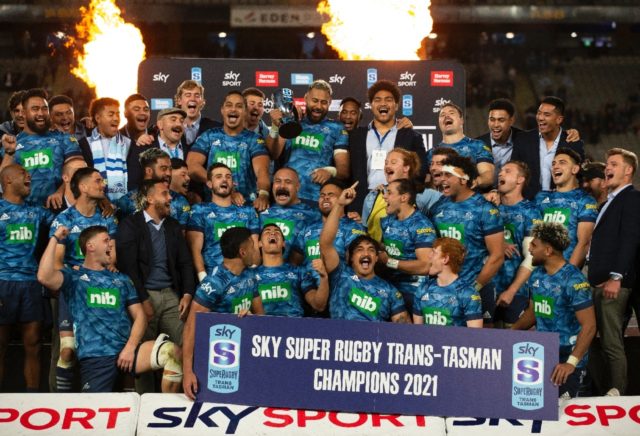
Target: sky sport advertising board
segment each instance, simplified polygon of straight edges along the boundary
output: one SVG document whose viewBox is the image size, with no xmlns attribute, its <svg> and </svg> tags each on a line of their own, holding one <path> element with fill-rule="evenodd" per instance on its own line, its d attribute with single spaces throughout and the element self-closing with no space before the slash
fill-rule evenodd
<svg viewBox="0 0 640 436">
<path fill-rule="evenodd" d="M 233 315 L 209 313 L 196 315 L 194 369 L 199 381 L 198 401 L 288 408 L 412 415 L 447 416 L 478 416 L 492 418 L 558 420 L 558 391 L 550 381 L 551 372 L 558 361 L 558 335 L 548 333 L 410 325 L 337 320 L 252 316 L 241 319 Z"/>
<path fill-rule="evenodd" d="M 371 121 L 372 116 L 367 97 L 367 89 L 378 80 L 387 79 L 397 84 L 401 92 L 397 117 L 408 116 L 414 125 L 414 129 L 422 134 L 427 150 L 441 141 L 441 134 L 438 128 L 438 112 L 444 103 L 451 102 L 465 108 L 465 71 L 461 64 L 449 61 L 352 61 L 330 60 L 265 60 L 231 59 L 165 58 L 150 58 L 141 62 L 138 73 L 138 90 L 149 99 L 151 108 L 154 112 L 173 106 L 177 87 L 185 80 L 194 80 L 204 85 L 206 104 L 203 112 L 205 116 L 219 120 L 222 101 L 229 91 L 253 87 L 261 89 L 266 95 L 264 121 L 270 124 L 268 113 L 273 106 L 272 94 L 279 88 L 292 88 L 296 104 L 303 105 L 305 91 L 314 80 L 321 79 L 331 83 L 333 94 L 328 117 L 337 119 L 341 99 L 350 96 L 356 98 L 364 104 L 362 126 Z"/>
</svg>

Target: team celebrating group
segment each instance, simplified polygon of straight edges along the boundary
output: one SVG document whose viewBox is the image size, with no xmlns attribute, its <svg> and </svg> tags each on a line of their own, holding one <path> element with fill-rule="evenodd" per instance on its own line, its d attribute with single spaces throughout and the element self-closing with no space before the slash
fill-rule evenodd
<svg viewBox="0 0 640 436">
<path fill-rule="evenodd" d="M 107 97 L 92 101 L 87 119 L 76 121 L 71 98 L 62 95 L 51 98 L 40 88 L 15 93 L 8 104 L 13 120 L 2 124 L 0 224 L 0 381 L 12 326 L 20 327 L 25 352 L 24 375 L 28 392 L 40 390 L 40 345 L 43 327 L 54 322 L 50 388 L 57 392 L 72 392 L 78 369 L 82 392 L 107 392 L 132 386 L 131 374 L 138 392 L 179 392 L 194 399 L 199 387 L 193 368 L 196 313 L 210 311 L 245 315 L 301 316 L 482 328 L 535 329 L 560 334 L 560 360 L 550 376 L 564 399 L 588 392 L 587 359 L 592 340 L 598 331 L 608 367 L 608 395 L 624 395 L 627 383 L 623 335 L 634 296 L 636 254 L 640 245 L 640 196 L 631 184 L 638 164 L 636 154 L 618 147 L 608 150 L 605 163 L 587 162 L 578 131 L 562 129 L 564 102 L 556 97 L 543 98 L 537 112 L 538 129 L 523 131 L 514 127 L 515 109 L 511 102 L 500 98 L 489 103 L 488 133 L 475 140 L 465 136 L 463 110 L 451 101 L 440 108 L 438 121 L 443 140 L 428 151 L 409 119 L 397 117 L 401 94 L 396 84 L 384 79 L 373 84 L 366 93 L 374 120 L 362 127 L 362 103 L 355 97 L 342 98 L 338 121 L 327 118 L 332 98 L 331 85 L 320 79 L 309 85 L 301 112 L 302 133 L 290 140 L 279 135 L 283 114 L 278 108 L 270 111 L 271 126 L 263 120 L 265 94 L 256 88 L 228 92 L 220 107 L 221 123 L 203 116 L 204 87 L 191 79 L 178 86 L 174 107 L 161 110 L 152 126 L 147 98 L 133 93 L 123 104 L 127 124 L 120 129 L 119 101 Z M 161 381 L 156 381 L 154 371 L 162 370 Z"/>
</svg>

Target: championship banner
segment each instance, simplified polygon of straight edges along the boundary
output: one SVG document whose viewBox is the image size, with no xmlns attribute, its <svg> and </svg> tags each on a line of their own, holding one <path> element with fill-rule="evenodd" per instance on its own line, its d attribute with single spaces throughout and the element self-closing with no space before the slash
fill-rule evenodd
<svg viewBox="0 0 640 436">
<path fill-rule="evenodd" d="M 194 402 L 186 398 L 185 394 L 146 394 L 142 396 L 137 431 L 137 436 L 173 436 L 198 434 L 217 435 L 288 435 L 306 436 L 329 435 L 363 435 L 374 436 L 379 435 L 396 436 L 400 431 L 403 436 L 417 435 L 424 436 L 445 436 L 445 419 L 438 417 L 387 415 L 377 414 L 332 412 L 235 405 L 230 404 Z"/>
<path fill-rule="evenodd" d="M 231 314 L 197 313 L 194 368 L 199 384 L 198 401 L 303 409 L 412 415 L 447 416 L 474 416 L 503 418 L 556 420 L 558 416 L 557 388 L 550 382 L 551 373 L 558 361 L 558 335 L 548 333 L 411 325 L 323 319 L 252 316 L 241 318 Z M 375 303 L 364 299 L 363 305 Z"/>
<path fill-rule="evenodd" d="M 372 116 L 367 97 L 367 90 L 376 80 L 387 79 L 397 84 L 402 92 L 397 117 L 410 117 L 416 131 L 422 134 L 427 150 L 441 141 L 441 134 L 438 128 L 438 113 L 444 103 L 453 102 L 464 109 L 466 86 L 465 71 L 460 63 L 449 61 L 353 61 L 331 60 L 272 60 L 177 58 L 148 58 L 140 64 L 138 74 L 138 90 L 150 100 L 154 121 L 156 111 L 173 106 L 177 88 L 183 80 L 193 80 L 203 84 L 206 103 L 203 115 L 216 120 L 220 119 L 220 108 L 226 94 L 232 90 L 241 90 L 248 87 L 257 87 L 266 94 L 264 121 L 270 124 L 269 113 L 273 106 L 272 93 L 282 88 L 292 88 L 296 104 L 304 106 L 304 95 L 310 83 L 319 78 L 329 82 L 333 90 L 332 100 L 329 110 L 329 117 L 336 120 L 342 99 L 348 96 L 355 97 L 363 104 L 363 120 L 359 123 L 362 127 L 371 121 Z"/>
<path fill-rule="evenodd" d="M 126 436 L 135 434 L 140 397 L 137 393 L 103 393 L 99 394 L 0 394 L 0 435 L 7 435 L 85 435 L 85 434 Z"/>
</svg>

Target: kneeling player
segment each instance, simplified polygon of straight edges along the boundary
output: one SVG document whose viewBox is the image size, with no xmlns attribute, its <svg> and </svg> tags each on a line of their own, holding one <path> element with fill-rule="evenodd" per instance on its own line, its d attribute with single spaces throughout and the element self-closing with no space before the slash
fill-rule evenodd
<svg viewBox="0 0 640 436">
<path fill-rule="evenodd" d="M 483 316 L 481 304 L 481 297 L 472 285 L 461 280 L 458 275 L 463 262 L 465 250 L 461 242 L 455 239 L 446 237 L 436 239 L 433 245 L 434 250 L 429 275 L 436 277 L 429 280 L 426 286 L 416 294 L 413 309 L 413 322 L 419 324 L 464 326 L 478 328 L 483 328 Z"/>
<path fill-rule="evenodd" d="M 79 245 L 85 258 L 84 262 L 77 270 L 69 268 L 55 269 L 55 253 L 57 244 L 65 239 L 69 229 L 60 225 L 52 236 L 40 263 L 37 279 L 50 290 L 63 292 L 74 320 L 74 328 L 81 373 L 82 392 L 112 392 L 120 370 L 134 375 L 151 370 L 163 368 L 162 392 L 178 392 L 182 378 L 182 369 L 177 346 L 167 340 L 167 335 L 161 335 L 154 341 L 141 342 L 146 326 L 146 318 L 134 287 L 129 278 L 123 274 L 109 271 L 106 267 L 111 264 L 111 242 L 105 226 L 90 226 L 80 234 Z"/>
</svg>

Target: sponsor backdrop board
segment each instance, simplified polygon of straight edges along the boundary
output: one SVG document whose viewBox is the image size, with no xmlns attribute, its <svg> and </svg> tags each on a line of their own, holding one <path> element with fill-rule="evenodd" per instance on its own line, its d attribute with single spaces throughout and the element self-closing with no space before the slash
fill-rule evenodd
<svg viewBox="0 0 640 436">
<path fill-rule="evenodd" d="M 135 393 L 112 393 L 108 394 L 0 394 L 0 435 L 81 435 L 90 434 L 126 436 L 135 434 L 139 408 L 140 396 Z"/>
<path fill-rule="evenodd" d="M 393 324 L 337 320 L 250 316 L 243 318 L 227 314 L 205 313 L 196 316 L 194 368 L 199 381 L 198 401 L 321 410 L 439 416 L 473 416 L 556 420 L 558 415 L 557 388 L 550 383 L 550 375 L 558 359 L 558 334 Z M 376 303 L 363 300 L 363 305 Z"/>
<path fill-rule="evenodd" d="M 303 104 L 303 98 L 308 86 L 313 80 L 322 79 L 328 81 L 333 89 L 333 99 L 329 111 L 329 118 L 337 118 L 341 100 L 348 96 L 355 97 L 364 104 L 362 125 L 371 121 L 371 113 L 367 99 L 367 89 L 378 79 L 389 79 L 399 86 L 402 95 L 397 116 L 409 116 L 416 130 L 423 134 L 428 149 L 442 140 L 437 121 L 439 108 L 445 103 L 452 101 L 464 109 L 465 105 L 465 74 L 463 66 L 457 62 L 437 61 L 351 61 L 329 60 L 256 60 L 234 59 L 160 58 L 149 58 L 140 64 L 138 75 L 138 90 L 150 100 L 151 108 L 154 112 L 172 106 L 177 87 L 182 81 L 191 79 L 200 82 L 205 88 L 206 105 L 204 111 L 205 116 L 220 120 L 219 109 L 226 93 L 231 90 L 257 86 L 266 94 L 265 111 L 267 115 L 273 104 L 271 94 L 279 88 L 292 88 L 297 104 Z M 265 115 L 265 122 L 270 123 L 269 116 Z"/>
</svg>

